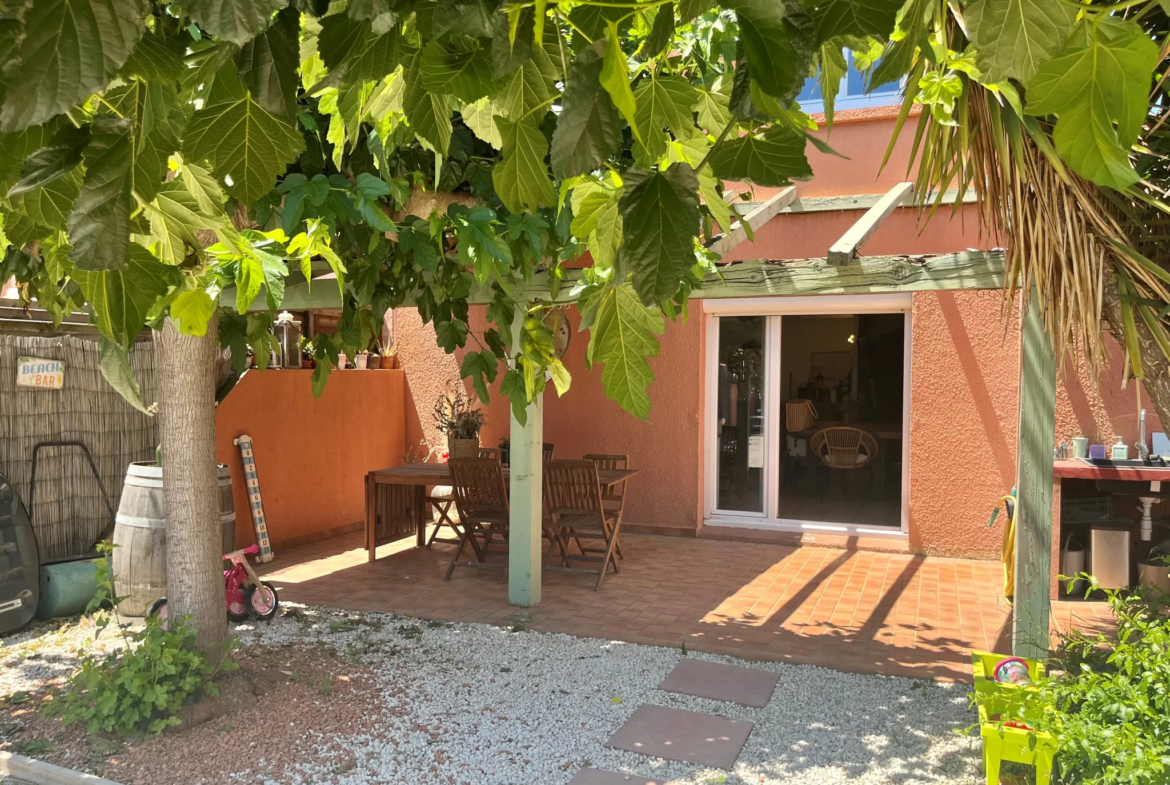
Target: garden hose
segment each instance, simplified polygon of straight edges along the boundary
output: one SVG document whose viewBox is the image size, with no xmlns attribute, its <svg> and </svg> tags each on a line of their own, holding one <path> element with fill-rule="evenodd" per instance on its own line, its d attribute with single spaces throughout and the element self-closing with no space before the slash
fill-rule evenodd
<svg viewBox="0 0 1170 785">
<path fill-rule="evenodd" d="M 1016 505 L 1017 501 L 1014 488 L 1012 493 L 1004 496 L 998 501 L 1003 504 L 1006 511 L 1007 517 L 1003 538 L 1001 559 L 1003 564 L 1004 577 L 1003 592 L 1006 599 L 1010 602 L 1014 599 L 1015 579 L 1016 512 Z M 993 526 L 1000 510 L 999 503 L 992 512 L 989 526 Z"/>
</svg>

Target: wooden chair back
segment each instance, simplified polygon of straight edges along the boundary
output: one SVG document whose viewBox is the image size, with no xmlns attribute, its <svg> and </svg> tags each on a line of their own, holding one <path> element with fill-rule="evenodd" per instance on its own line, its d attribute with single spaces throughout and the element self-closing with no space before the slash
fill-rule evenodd
<svg viewBox="0 0 1170 785">
<path fill-rule="evenodd" d="M 878 454 L 878 441 L 872 434 L 859 428 L 847 426 L 832 426 L 816 432 L 810 440 L 810 449 L 828 467 L 837 469 L 848 470 L 858 469 L 873 463 Z M 866 462 L 859 462 L 858 458 L 862 454 L 867 456 Z"/>
<path fill-rule="evenodd" d="M 509 512 L 508 497 L 501 464 L 498 460 L 487 458 L 454 458 L 449 460 L 453 494 L 461 520 L 468 521 L 481 519 L 486 515 Z"/>
<path fill-rule="evenodd" d="M 629 458 L 627 454 L 585 454 L 583 458 L 594 462 L 599 469 L 624 470 L 629 468 Z M 619 483 L 602 489 L 602 501 L 614 503 L 609 506 L 609 510 L 620 514 L 624 509 L 627 482 L 623 480 Z"/>
<path fill-rule="evenodd" d="M 543 461 L 546 462 L 553 460 L 554 444 L 550 443 L 543 443 L 542 448 L 542 453 Z"/>
<path fill-rule="evenodd" d="M 480 458 L 500 460 L 500 450 L 497 448 L 480 448 L 478 456 Z"/>
<path fill-rule="evenodd" d="M 590 460 L 555 460 L 544 463 L 544 491 L 546 510 L 554 519 L 569 516 L 574 520 L 574 526 L 593 525 L 603 529 L 604 511 L 597 464 Z"/>
</svg>

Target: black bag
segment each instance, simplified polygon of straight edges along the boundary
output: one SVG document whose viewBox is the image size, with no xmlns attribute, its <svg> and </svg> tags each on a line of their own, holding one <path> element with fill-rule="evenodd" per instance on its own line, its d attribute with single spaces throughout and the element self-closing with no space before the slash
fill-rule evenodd
<svg viewBox="0 0 1170 785">
<path fill-rule="evenodd" d="M 0 473 L 0 634 L 12 633 L 26 626 L 34 618 L 39 598 L 39 554 L 36 540 L 29 516 L 17 492 L 6 476 Z"/>
</svg>

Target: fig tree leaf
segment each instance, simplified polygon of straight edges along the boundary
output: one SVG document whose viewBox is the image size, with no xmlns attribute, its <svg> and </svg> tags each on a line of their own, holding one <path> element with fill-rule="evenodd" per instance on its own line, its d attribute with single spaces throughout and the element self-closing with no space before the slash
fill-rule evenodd
<svg viewBox="0 0 1170 785">
<path fill-rule="evenodd" d="M 548 105 L 556 92 L 555 84 L 557 79 L 556 71 L 547 54 L 540 48 L 534 48 L 528 60 L 508 78 L 506 85 L 498 97 L 502 113 L 510 119 L 517 120 L 530 112 L 536 113 L 541 106 Z"/>
<path fill-rule="evenodd" d="M 100 116 L 94 122 L 91 140 L 86 152 L 86 173 L 80 192 L 68 217 L 67 232 L 72 250 L 71 257 L 78 270 L 108 270 L 121 268 L 126 264 L 127 250 L 130 240 L 130 215 L 132 203 L 133 167 L 132 123 L 129 119 Z"/>
<path fill-rule="evenodd" d="M 203 288 L 181 292 L 172 302 L 170 306 L 170 314 L 179 330 L 184 333 L 197 336 L 205 335 L 209 321 L 214 312 L 216 304 Z"/>
<path fill-rule="evenodd" d="M 627 282 L 621 286 L 608 288 L 601 296 L 591 330 L 589 347 L 587 351 L 590 361 L 603 363 L 601 377 L 604 393 L 628 412 L 644 420 L 648 417 L 651 407 L 648 389 L 654 378 L 648 359 L 659 354 L 660 344 L 655 336 L 664 333 L 664 322 L 660 310 L 643 305 L 631 284 Z"/>
<path fill-rule="evenodd" d="M 554 175 L 559 179 L 565 179 L 597 169 L 621 144 L 621 132 L 617 110 L 607 91 L 603 89 L 599 81 L 603 63 L 604 41 L 600 41 L 581 51 L 572 63 L 562 103 L 562 109 L 551 143 L 551 158 Z"/>
<path fill-rule="evenodd" d="M 678 139 L 687 139 L 696 132 L 692 108 L 699 96 L 690 83 L 678 76 L 653 74 L 647 78 L 642 79 L 635 94 L 637 105 L 636 115 L 642 134 L 642 143 L 653 160 L 660 159 L 666 150 L 665 128 L 669 128 Z"/>
<path fill-rule="evenodd" d="M 249 96 L 240 99 L 207 107 L 194 113 L 183 134 L 182 148 L 184 157 L 197 162 L 206 160 L 215 176 L 226 184 L 227 193 L 247 205 L 269 192 L 286 168 L 304 149 L 304 140 L 294 127 L 276 118 L 266 111 Z"/>
<path fill-rule="evenodd" d="M 749 180 L 755 184 L 770 187 L 790 185 L 794 179 L 806 179 L 813 174 L 804 152 L 806 138 L 787 129 L 771 128 L 761 136 L 747 135 L 734 139 L 724 139 L 713 150 L 709 162 L 716 177 L 725 180 Z"/>
<path fill-rule="evenodd" d="M 826 126 L 831 128 L 834 111 L 836 97 L 840 89 L 841 80 L 848 71 L 848 63 L 841 44 L 835 41 L 829 41 L 820 47 L 820 59 L 818 73 L 818 80 L 823 101 L 826 122 Z"/>
<path fill-rule="evenodd" d="M 818 45 L 838 36 L 879 36 L 886 38 L 893 32 L 898 12 L 904 4 L 903 0 L 830 0 L 817 5 L 811 14 L 816 30 L 816 41 Z"/>
<path fill-rule="evenodd" d="M 496 118 L 503 144 L 502 158 L 493 170 L 493 181 L 496 191 L 504 205 L 513 213 L 530 212 L 535 213 L 540 206 L 553 206 L 556 202 L 556 193 L 545 163 L 549 147 L 546 137 L 534 119 L 512 121 L 501 117 Z"/>
<path fill-rule="evenodd" d="M 770 0 L 750 0 L 736 5 L 742 41 L 751 65 L 751 76 L 757 81 L 764 92 L 786 103 L 792 100 L 800 90 L 807 76 L 816 45 L 816 31 L 813 21 L 801 11 L 778 13 Z"/>
<path fill-rule="evenodd" d="M 152 416 L 154 412 L 144 401 L 141 389 L 130 362 L 127 350 L 116 342 L 110 340 L 103 334 L 100 338 L 99 370 L 108 383 L 129 403 L 137 410 Z"/>
<path fill-rule="evenodd" d="M 624 176 L 625 189 L 620 201 L 624 232 L 622 251 L 624 260 L 632 272 L 634 287 L 645 304 L 654 305 L 674 297 L 682 279 L 695 263 L 694 240 L 700 229 L 701 217 L 698 204 L 699 182 L 694 170 L 687 163 L 676 163 L 664 171 L 630 169 Z"/>
<path fill-rule="evenodd" d="M 243 46 L 237 54 L 235 59 L 238 76 L 251 93 L 255 102 L 271 114 L 291 121 L 296 116 L 296 99 L 298 82 L 300 21 L 298 12 L 290 6 L 277 14 L 275 21 L 265 30 Z"/>
<path fill-rule="evenodd" d="M 74 169 L 62 176 L 39 187 L 10 198 L 13 210 L 39 225 L 53 229 L 65 229 L 68 216 L 80 192 L 82 180 L 81 169 Z"/>
<path fill-rule="evenodd" d="M 637 121 L 637 103 L 630 86 L 630 76 L 627 58 L 621 48 L 617 24 L 611 21 L 607 25 L 607 31 L 603 66 L 599 78 L 602 85 L 609 94 L 614 104 L 628 122 L 636 139 L 641 140 L 641 135 Z"/>
<path fill-rule="evenodd" d="M 138 76 L 150 82 L 176 81 L 182 78 L 186 69 L 183 59 L 186 49 L 183 38 L 178 35 L 164 36 L 160 33 L 147 31 L 142 37 L 126 62 L 121 72 L 122 76 Z"/>
<path fill-rule="evenodd" d="M 181 275 L 179 269 L 159 262 L 146 248 L 131 242 L 123 269 L 96 271 L 74 270 L 70 275 L 78 283 L 94 313 L 96 325 L 103 336 L 125 348 L 129 347 L 138 331 L 144 326 L 146 317 L 156 300 L 166 292 L 169 286 L 177 284 Z"/>
<path fill-rule="evenodd" d="M 975 62 L 988 82 L 1001 82 L 1013 78 L 1026 86 L 1042 62 L 1055 55 L 1068 38 L 1077 14 L 1076 9 L 1063 3 L 1044 0 L 972 0 L 963 7 L 975 53 Z"/>
<path fill-rule="evenodd" d="M 720 76 L 709 90 L 702 87 L 696 88 L 696 101 L 691 108 L 698 113 L 699 127 L 705 130 L 708 134 L 719 136 L 723 129 L 732 119 L 730 109 L 731 79 L 727 76 Z"/>
<path fill-rule="evenodd" d="M 465 123 L 479 139 L 491 145 L 494 149 L 498 150 L 502 148 L 503 144 L 499 128 L 496 123 L 496 116 L 504 114 L 492 98 L 484 97 L 475 102 L 466 104 L 461 111 L 461 115 Z"/>
<path fill-rule="evenodd" d="M 50 138 L 46 144 L 32 152 L 25 160 L 21 168 L 21 178 L 8 192 L 8 197 L 11 198 L 45 185 L 73 170 L 82 161 L 82 155 L 90 140 L 90 128 L 88 124 L 79 128 L 67 123 Z"/>
<path fill-rule="evenodd" d="M 420 74 L 423 86 L 429 91 L 438 94 L 451 94 L 466 102 L 474 101 L 493 92 L 494 86 L 490 76 L 491 66 L 486 52 L 481 48 L 476 40 L 462 37 L 450 42 L 432 41 L 423 49 L 419 65 Z"/>
<path fill-rule="evenodd" d="M 409 68 L 406 73 L 406 84 L 404 96 L 404 111 L 410 126 L 418 136 L 430 143 L 441 155 L 446 156 L 449 150 L 452 133 L 451 110 L 445 95 L 428 90 L 423 84 L 419 67 L 422 56 L 421 52 L 415 55 Z"/>
<path fill-rule="evenodd" d="M 288 0 L 187 0 L 183 5 L 184 9 L 198 25 L 216 37 L 241 46 L 257 35 L 267 27 L 273 14 L 288 4 Z"/>
<path fill-rule="evenodd" d="M 6 90 L 0 110 L 0 131 L 9 132 L 40 124 L 70 109 L 91 94 L 105 87 L 124 65 L 145 30 L 143 20 L 150 6 L 144 0 L 38 0 L 25 11 L 24 34 L 3 73 Z"/>
<path fill-rule="evenodd" d="M 1038 116 L 1057 115 L 1053 136 L 1057 150 L 1074 170 L 1094 183 L 1120 190 L 1138 181 L 1139 177 L 1129 161 L 1130 148 L 1137 140 L 1147 115 L 1151 73 L 1159 59 L 1159 46 L 1146 35 L 1138 25 L 1110 17 L 1093 24 L 1085 23 L 1074 32 L 1068 43 L 1055 57 L 1042 63 L 1031 80 L 1025 112 Z"/>
</svg>

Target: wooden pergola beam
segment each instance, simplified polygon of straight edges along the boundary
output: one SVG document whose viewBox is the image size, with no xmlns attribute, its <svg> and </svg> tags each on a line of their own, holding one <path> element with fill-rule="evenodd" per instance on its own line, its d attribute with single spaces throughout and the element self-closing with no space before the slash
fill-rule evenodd
<svg viewBox="0 0 1170 785">
<path fill-rule="evenodd" d="M 832 265 L 821 258 L 784 261 L 754 260 L 721 264 L 717 275 L 708 275 L 703 288 L 692 292 L 691 299 L 713 299 L 772 296 L 862 294 L 878 292 L 937 291 L 968 289 L 998 289 L 1004 287 L 1005 257 L 1003 250 L 965 251 L 951 254 L 860 257 L 845 265 Z M 287 280 L 285 298 L 282 308 L 288 310 L 320 310 L 341 308 L 341 301 L 335 279 L 315 279 L 310 290 L 299 273 L 293 272 Z M 517 288 L 517 296 L 525 299 L 551 302 L 546 274 L 539 273 L 529 282 Z M 582 272 L 576 269 L 566 269 L 556 303 L 573 303 L 576 298 L 572 291 Z M 470 304 L 488 304 L 492 298 L 491 290 L 476 288 L 469 298 Z M 220 298 L 224 307 L 235 307 L 235 290 L 229 287 Z M 253 305 L 254 310 L 266 309 L 262 292 Z"/>
<path fill-rule="evenodd" d="M 796 186 L 788 186 L 741 218 L 739 222 L 728 232 L 717 235 L 706 244 L 707 248 L 721 256 L 725 255 L 748 237 L 748 232 L 744 225 L 750 228 L 753 234 L 797 198 Z"/>
<path fill-rule="evenodd" d="M 913 182 L 902 182 L 890 190 L 872 207 L 854 223 L 838 241 L 829 249 L 827 258 L 830 264 L 845 264 L 857 256 L 860 249 L 894 211 L 910 194 L 913 188 Z"/>
</svg>

